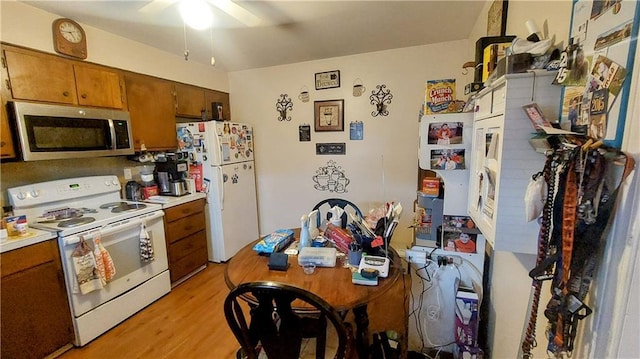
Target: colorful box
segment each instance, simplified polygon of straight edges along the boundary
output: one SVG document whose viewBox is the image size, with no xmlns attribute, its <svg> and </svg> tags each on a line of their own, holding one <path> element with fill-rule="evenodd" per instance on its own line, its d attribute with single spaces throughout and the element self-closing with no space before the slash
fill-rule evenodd
<svg viewBox="0 0 640 359">
<path fill-rule="evenodd" d="M 422 184 L 421 195 L 422 195 L 430 197 L 439 197 L 440 181 L 438 178 L 432 178 L 426 177 L 422 179 Z"/>
<path fill-rule="evenodd" d="M 424 115 L 456 112 L 455 109 L 455 79 L 444 79 L 440 80 L 427 80 L 425 87 L 425 102 Z"/>
<path fill-rule="evenodd" d="M 456 295 L 455 311 L 456 315 L 455 320 L 455 339 L 457 344 L 461 347 L 465 346 L 469 348 L 476 348 L 478 344 L 477 340 L 479 325 L 478 311 L 479 305 L 478 295 L 474 292 L 470 291 L 459 290 Z"/>
</svg>

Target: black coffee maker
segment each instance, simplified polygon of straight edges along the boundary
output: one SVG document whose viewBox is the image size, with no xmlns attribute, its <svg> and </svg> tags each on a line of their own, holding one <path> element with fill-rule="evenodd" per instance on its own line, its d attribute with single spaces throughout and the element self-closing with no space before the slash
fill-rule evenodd
<svg viewBox="0 0 640 359">
<path fill-rule="evenodd" d="M 166 162 L 156 162 L 155 173 L 155 178 L 159 188 L 160 195 L 179 196 L 187 194 L 187 184 L 185 180 L 187 178 L 189 165 L 186 160 L 180 160 L 173 157 L 167 157 Z"/>
</svg>

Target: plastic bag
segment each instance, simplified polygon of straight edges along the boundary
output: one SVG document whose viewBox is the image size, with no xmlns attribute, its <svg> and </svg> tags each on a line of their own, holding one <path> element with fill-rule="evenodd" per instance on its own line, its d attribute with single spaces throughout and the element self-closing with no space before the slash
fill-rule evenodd
<svg viewBox="0 0 640 359">
<path fill-rule="evenodd" d="M 524 200 L 525 200 L 525 214 L 527 221 L 532 221 L 540 217 L 546 200 L 547 186 L 542 171 L 532 176 L 527 187 Z"/>
</svg>

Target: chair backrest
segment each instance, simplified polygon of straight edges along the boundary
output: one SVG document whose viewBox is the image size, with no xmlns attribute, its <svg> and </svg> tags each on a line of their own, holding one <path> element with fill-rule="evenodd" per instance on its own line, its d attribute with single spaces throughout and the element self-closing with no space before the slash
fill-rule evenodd
<svg viewBox="0 0 640 359">
<path fill-rule="evenodd" d="M 224 301 L 224 310 L 226 319 L 233 333 L 240 344 L 246 356 L 250 359 L 257 359 L 261 349 L 270 359 L 299 359 L 303 339 L 309 331 L 309 323 L 313 323 L 321 328 L 311 328 L 317 332 L 323 333 L 322 340 L 318 339 L 318 345 L 322 343 L 322 353 L 320 357 L 324 358 L 324 347 L 326 343 L 326 337 L 327 319 L 334 327 L 337 334 L 338 342 L 335 359 L 345 358 L 350 349 L 350 333 L 337 311 L 321 298 L 312 293 L 297 287 L 275 282 L 252 282 L 241 284 L 230 292 Z M 295 311 L 292 304 L 295 300 L 294 305 L 304 307 L 304 312 Z M 244 301 L 251 301 L 251 305 L 241 305 L 238 298 Z M 313 313 L 311 322 L 309 319 L 309 313 Z"/>
<path fill-rule="evenodd" d="M 328 211 L 335 206 L 337 206 L 345 210 L 341 218 L 342 222 L 342 227 L 345 228 L 349 218 L 347 213 L 351 212 L 356 215 L 360 218 L 363 218 L 362 212 L 360 210 L 355 204 L 347 200 L 339 198 L 330 198 L 322 201 L 315 205 L 313 210 L 319 209 L 319 214 L 317 224 L 319 228 L 323 219 L 330 221 L 331 215 L 332 214 Z"/>
</svg>

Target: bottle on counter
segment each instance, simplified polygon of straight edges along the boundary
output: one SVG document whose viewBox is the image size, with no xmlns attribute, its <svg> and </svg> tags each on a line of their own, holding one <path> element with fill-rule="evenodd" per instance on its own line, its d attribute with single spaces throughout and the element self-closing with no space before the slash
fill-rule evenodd
<svg viewBox="0 0 640 359">
<path fill-rule="evenodd" d="M 310 247 L 311 245 L 311 238 L 309 230 L 309 219 L 308 215 L 304 214 L 301 218 L 301 227 L 299 245 L 299 250 L 305 247 Z"/>
</svg>

